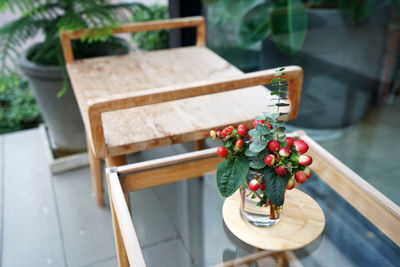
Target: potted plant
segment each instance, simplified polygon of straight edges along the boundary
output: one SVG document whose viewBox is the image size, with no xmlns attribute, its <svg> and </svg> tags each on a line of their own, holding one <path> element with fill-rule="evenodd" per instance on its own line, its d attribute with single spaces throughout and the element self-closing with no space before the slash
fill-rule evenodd
<svg viewBox="0 0 400 267">
<path fill-rule="evenodd" d="M 76 30 L 84 28 L 97 28 L 96 35 L 73 42 L 73 47 L 76 58 L 80 58 L 125 53 L 129 51 L 128 43 L 118 38 L 109 38 L 112 28 L 116 28 L 123 21 L 129 21 L 130 14 L 138 9 L 148 10 L 147 6 L 137 3 L 112 3 L 104 0 L 86 1 L 69 1 L 65 0 L 43 1 L 14 1 L 8 0 L 0 2 L 0 11 L 8 8 L 13 11 L 18 10 L 21 16 L 0 28 L 0 44 L 1 70 L 3 74 L 12 71 L 12 64 L 16 60 L 21 70 L 28 78 L 39 106 L 56 148 L 56 153 L 62 154 L 85 150 L 85 134 L 78 108 L 72 90 L 68 89 L 69 83 L 64 64 L 63 56 L 58 34 L 62 30 Z M 30 38 L 35 36 L 42 32 L 44 36 L 44 41 L 33 45 L 20 55 L 17 49 Z"/>
<path fill-rule="evenodd" d="M 279 68 L 276 73 L 271 85 L 274 89 L 271 93 L 275 101 L 276 113 L 266 113 L 262 116 L 257 116 L 253 123 L 254 129 L 247 131 L 245 124 L 239 124 L 236 130 L 232 125 L 220 131 L 211 130 L 210 135 L 214 140 L 220 139 L 224 144 L 216 149 L 219 156 L 226 159 L 219 164 L 217 170 L 217 183 L 219 191 L 223 197 L 229 197 L 240 188 L 241 202 L 241 215 L 245 220 L 254 225 L 264 227 L 270 227 L 279 222 L 280 214 L 285 198 L 285 192 L 294 188 L 296 182 L 302 184 L 312 175 L 308 166 L 313 162 L 311 156 L 305 154 L 309 146 L 301 139 L 295 140 L 285 134 L 284 122 L 278 118 L 286 113 L 281 113 L 279 108 L 290 105 L 280 101 L 287 98 L 287 82 L 284 78 L 284 68 Z"/>
<path fill-rule="evenodd" d="M 238 35 L 242 46 L 250 46 L 261 40 L 261 68 L 270 68 L 277 65 L 301 65 L 307 74 L 304 79 L 303 90 L 303 98 L 298 119 L 290 123 L 305 127 L 316 128 L 333 128 L 345 126 L 357 122 L 362 119 L 378 86 L 385 46 L 386 32 L 390 16 L 390 1 L 360 1 L 316 0 L 246 1 L 224 0 L 222 4 L 231 16 L 240 20 Z M 398 1 L 392 1 L 394 5 L 399 6 Z"/>
</svg>

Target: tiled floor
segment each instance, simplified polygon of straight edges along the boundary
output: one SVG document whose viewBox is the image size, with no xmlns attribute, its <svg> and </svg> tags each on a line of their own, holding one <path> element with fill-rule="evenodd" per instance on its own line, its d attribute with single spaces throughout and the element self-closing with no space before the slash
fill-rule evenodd
<svg viewBox="0 0 400 267">
<path fill-rule="evenodd" d="M 104 208 L 98 208 L 95 204 L 88 168 L 77 169 L 58 175 L 51 175 L 47 165 L 43 142 L 39 130 L 35 129 L 6 135 L 0 136 L 0 208 L 0 265 L 5 267 L 32 266 L 116 266 L 116 262 L 111 219 L 108 205 Z M 216 239 L 212 237 L 225 230 L 221 222 L 211 220 L 220 214 L 220 206 L 223 200 L 217 193 L 214 181 L 204 179 L 205 185 L 202 195 L 206 202 L 196 202 L 200 193 L 193 187 L 195 182 L 191 182 L 185 185 L 164 186 L 159 188 L 133 193 L 131 198 L 134 214 L 133 218 L 143 250 L 144 255 L 150 266 L 205 266 L 220 262 L 225 258 L 230 258 L 235 249 L 228 237 Z M 400 107 L 399 102 L 381 109 L 372 108 L 363 123 L 341 131 L 330 131 L 331 135 L 339 135 L 340 139 L 319 141 L 323 146 L 398 204 L 400 203 L 400 195 L 396 192 L 400 185 L 400 173 L 397 167 L 397 156 L 400 149 L 400 142 L 396 140 L 400 135 Z M 154 151 L 149 151 L 133 155 L 131 160 L 135 161 L 185 152 L 191 145 L 181 145 Z M 188 206 L 206 211 L 203 218 L 189 217 L 182 213 Z M 193 220 L 193 225 L 199 226 L 212 232 L 205 235 L 187 226 L 182 217 Z M 322 245 L 314 249 L 318 251 L 331 251 L 330 257 L 335 257 L 336 253 L 329 242 L 320 241 Z M 197 249 L 199 240 L 207 244 L 203 249 Z M 188 197 L 193 201 L 180 201 L 183 196 Z M 177 190 L 176 194 L 165 196 L 172 190 Z M 321 138 L 314 132 L 309 132 L 317 138 Z M 192 255 L 187 251 L 196 251 Z M 153 231 L 143 231 L 147 228 Z M 243 251 L 250 249 L 245 247 Z"/>
</svg>

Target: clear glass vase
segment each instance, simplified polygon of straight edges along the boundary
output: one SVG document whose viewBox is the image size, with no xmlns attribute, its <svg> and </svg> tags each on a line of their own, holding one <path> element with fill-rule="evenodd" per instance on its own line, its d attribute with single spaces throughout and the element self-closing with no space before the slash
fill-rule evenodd
<svg viewBox="0 0 400 267">
<path fill-rule="evenodd" d="M 244 182 L 240 187 L 240 192 L 241 202 L 240 211 L 242 218 L 251 224 L 260 227 L 271 227 L 276 224 L 280 221 L 280 214 L 282 207 L 280 206 L 276 206 L 269 202 L 268 198 L 265 199 L 263 190 L 259 189 L 255 192 L 249 190 L 248 185 L 249 181 L 262 175 L 254 171 L 249 171 L 247 178 Z"/>
</svg>

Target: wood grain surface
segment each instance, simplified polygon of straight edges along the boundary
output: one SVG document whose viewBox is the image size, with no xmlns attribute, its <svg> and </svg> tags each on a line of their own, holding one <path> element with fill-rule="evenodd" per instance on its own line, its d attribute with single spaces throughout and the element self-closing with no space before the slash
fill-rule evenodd
<svg viewBox="0 0 400 267">
<path fill-rule="evenodd" d="M 325 225 L 325 218 L 321 208 L 311 197 L 297 189 L 286 191 L 285 202 L 281 214 L 279 223 L 269 228 L 254 226 L 243 220 L 240 214 L 240 198 L 239 191 L 235 192 L 232 196 L 226 199 L 223 206 L 223 217 L 226 225 L 233 234 L 244 242 L 260 249 L 275 251 L 282 251 L 299 249 L 311 243 L 321 235 Z"/>
</svg>

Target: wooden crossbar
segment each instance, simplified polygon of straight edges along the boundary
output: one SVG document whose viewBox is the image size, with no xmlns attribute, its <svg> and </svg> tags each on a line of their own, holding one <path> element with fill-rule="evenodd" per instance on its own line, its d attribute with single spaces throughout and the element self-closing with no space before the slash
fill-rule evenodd
<svg viewBox="0 0 400 267">
<path fill-rule="evenodd" d="M 195 16 L 191 17 L 178 18 L 165 20 L 159 20 L 143 22 L 139 22 L 127 24 L 122 25 L 122 26 L 113 30 L 113 34 L 126 33 L 130 33 L 144 31 L 148 31 L 179 28 L 196 27 L 197 29 L 197 36 L 196 45 L 201 46 L 205 46 L 206 38 L 205 19 L 200 16 Z M 96 34 L 96 30 L 87 28 L 82 30 L 72 31 L 68 30 L 60 32 L 60 36 L 62 48 L 65 60 L 67 64 L 74 61 L 74 56 L 71 44 L 71 40 L 78 39 L 88 36 L 92 36 Z"/>
</svg>

